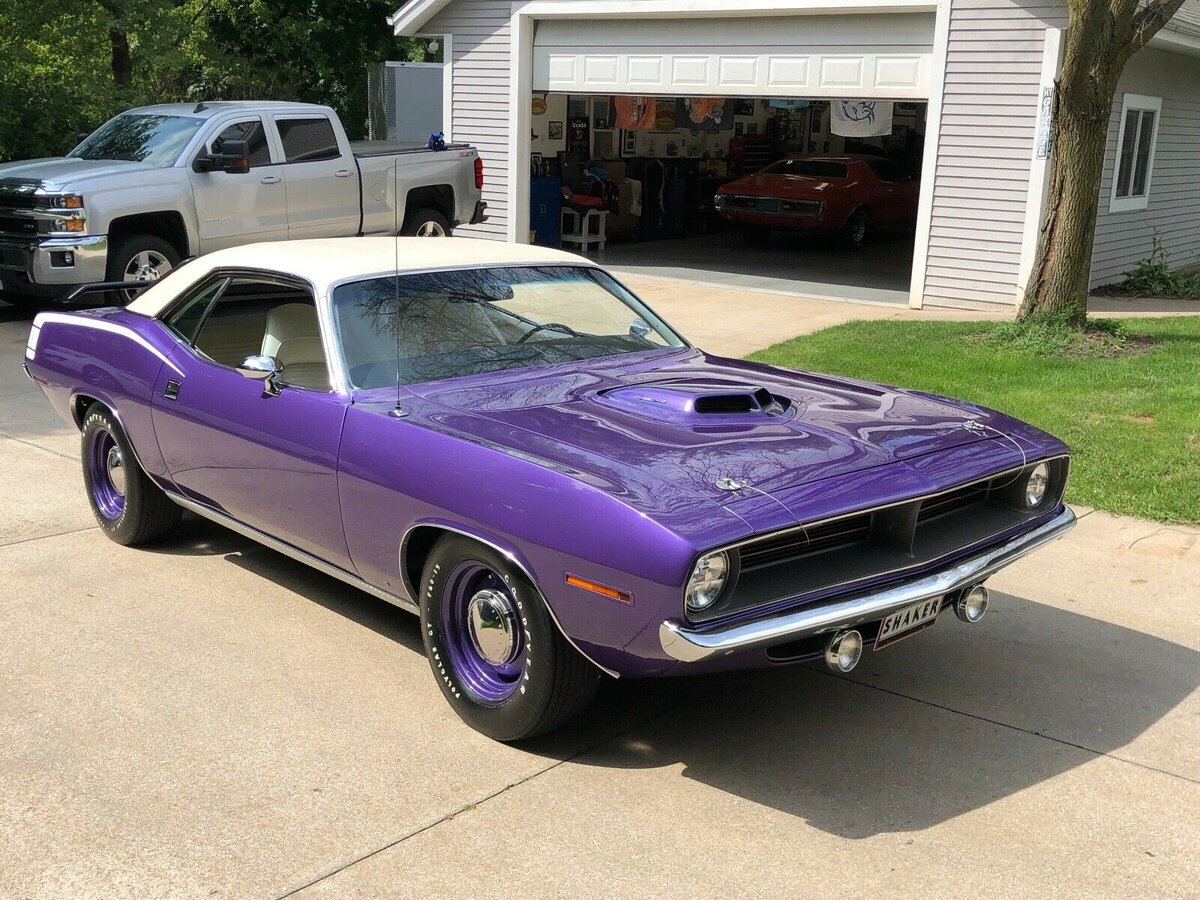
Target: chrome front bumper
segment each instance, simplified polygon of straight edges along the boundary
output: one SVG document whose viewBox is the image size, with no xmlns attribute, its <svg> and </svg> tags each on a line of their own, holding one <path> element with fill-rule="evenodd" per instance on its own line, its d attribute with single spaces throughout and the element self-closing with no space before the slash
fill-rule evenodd
<svg viewBox="0 0 1200 900">
<path fill-rule="evenodd" d="M 1052 520 L 1030 532 L 938 572 L 886 589 L 819 604 L 790 613 L 710 631 L 692 630 L 682 623 L 668 620 L 660 624 L 659 635 L 662 648 L 669 657 L 684 662 L 693 662 L 793 641 L 815 635 L 837 631 L 881 619 L 900 609 L 923 600 L 945 595 L 986 578 L 1040 546 L 1060 537 L 1074 526 L 1076 518 L 1068 506 Z"/>
<path fill-rule="evenodd" d="M 76 286 L 105 280 L 107 257 L 107 237 L 103 235 L 82 236 L 32 239 L 0 238 L 0 289 L 20 293 L 64 295 Z M 66 252 L 71 253 L 72 265 L 55 265 L 55 258 Z"/>
</svg>

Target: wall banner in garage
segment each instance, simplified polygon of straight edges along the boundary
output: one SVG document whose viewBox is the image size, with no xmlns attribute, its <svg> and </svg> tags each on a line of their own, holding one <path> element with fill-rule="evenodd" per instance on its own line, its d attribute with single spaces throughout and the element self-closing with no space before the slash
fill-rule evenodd
<svg viewBox="0 0 1200 900">
<path fill-rule="evenodd" d="M 845 137 L 867 137 L 888 135 L 892 132 L 893 101 L 855 100 L 836 100 L 831 103 L 831 130 L 833 134 Z"/>
</svg>

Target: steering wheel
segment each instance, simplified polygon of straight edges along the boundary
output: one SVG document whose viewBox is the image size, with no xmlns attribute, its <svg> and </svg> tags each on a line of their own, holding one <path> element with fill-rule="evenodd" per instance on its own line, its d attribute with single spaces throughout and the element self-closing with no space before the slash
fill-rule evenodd
<svg viewBox="0 0 1200 900">
<path fill-rule="evenodd" d="M 549 322 L 535 325 L 517 340 L 515 344 L 522 344 L 535 334 L 544 330 L 553 330 L 573 336 L 578 336 L 578 332 L 569 327 L 564 324 L 555 322 Z"/>
</svg>

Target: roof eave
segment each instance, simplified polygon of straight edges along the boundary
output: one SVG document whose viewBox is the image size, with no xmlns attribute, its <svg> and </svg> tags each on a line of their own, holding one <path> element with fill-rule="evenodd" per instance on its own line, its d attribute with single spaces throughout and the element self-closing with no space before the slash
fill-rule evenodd
<svg viewBox="0 0 1200 900">
<path fill-rule="evenodd" d="M 452 0 L 411 0 L 386 20 L 392 28 L 396 36 L 409 37 L 416 35 L 423 26 L 434 16 L 449 4 Z"/>
</svg>

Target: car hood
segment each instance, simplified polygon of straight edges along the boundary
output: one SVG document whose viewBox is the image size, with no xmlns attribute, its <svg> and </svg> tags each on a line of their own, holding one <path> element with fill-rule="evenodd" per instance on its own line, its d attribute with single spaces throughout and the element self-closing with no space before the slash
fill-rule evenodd
<svg viewBox="0 0 1200 900">
<path fill-rule="evenodd" d="M 430 404 L 422 413 L 432 424 L 559 468 L 616 494 L 636 509 L 652 516 L 668 497 L 702 499 L 727 508 L 741 490 L 776 496 L 796 486 L 874 468 L 997 437 L 1000 433 L 984 426 L 986 411 L 882 386 L 719 358 L 691 350 L 638 355 L 638 362 L 595 361 L 418 386 L 412 390 Z"/>
<path fill-rule="evenodd" d="M 156 167 L 141 162 L 117 160 L 89 160 L 66 157 L 55 157 L 0 164 L 0 190 L 7 188 L 40 187 L 46 190 L 62 190 L 77 182 L 150 171 Z"/>
</svg>

